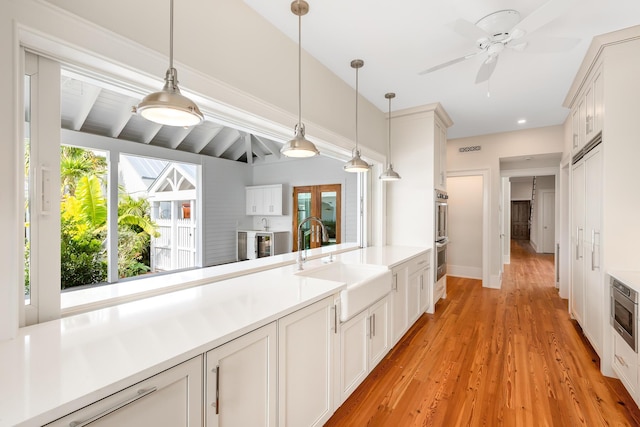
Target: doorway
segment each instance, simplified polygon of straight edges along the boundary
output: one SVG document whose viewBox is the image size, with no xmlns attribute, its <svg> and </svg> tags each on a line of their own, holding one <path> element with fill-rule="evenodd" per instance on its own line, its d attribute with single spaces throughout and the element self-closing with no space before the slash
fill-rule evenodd
<svg viewBox="0 0 640 427">
<path fill-rule="evenodd" d="M 302 228 L 304 234 L 303 247 L 308 249 L 341 243 L 341 184 L 328 184 L 325 185 L 293 187 L 293 238 L 292 247 L 293 251 L 297 251 L 298 233 L 298 227 L 301 222 L 308 217 L 316 217 L 321 219 L 326 228 L 329 240 L 323 243 L 320 226 L 316 223 L 310 222 L 305 223 Z"/>
<path fill-rule="evenodd" d="M 526 200 L 527 201 L 511 201 L 511 238 L 515 240 L 530 240 L 530 235 L 529 220 L 531 208 L 530 201 Z"/>
</svg>

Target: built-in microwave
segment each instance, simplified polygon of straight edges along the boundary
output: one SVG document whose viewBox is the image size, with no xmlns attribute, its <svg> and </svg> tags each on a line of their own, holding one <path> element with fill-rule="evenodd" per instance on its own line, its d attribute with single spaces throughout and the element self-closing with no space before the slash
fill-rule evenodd
<svg viewBox="0 0 640 427">
<path fill-rule="evenodd" d="M 612 326 L 616 331 L 629 345 L 637 354 L 637 348 L 638 334 L 637 327 L 638 301 L 638 293 L 612 276 L 610 281 L 611 303 L 611 314 L 610 318 Z"/>
</svg>

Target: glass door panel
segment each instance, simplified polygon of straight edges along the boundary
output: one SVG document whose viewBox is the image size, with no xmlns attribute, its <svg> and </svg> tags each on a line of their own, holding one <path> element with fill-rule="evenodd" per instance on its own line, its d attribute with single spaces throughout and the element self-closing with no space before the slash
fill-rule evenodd
<svg viewBox="0 0 640 427">
<path fill-rule="evenodd" d="M 304 234 L 303 238 L 304 248 L 315 248 L 326 245 L 330 245 L 340 243 L 341 209 L 340 201 L 341 191 L 340 183 L 331 185 L 294 187 L 294 196 L 293 251 L 297 251 L 298 239 L 298 225 L 305 219 L 311 216 L 319 218 L 323 221 L 327 230 L 329 237 L 329 242 L 323 242 L 320 226 L 314 222 L 308 222 L 303 225 L 302 230 Z"/>
</svg>

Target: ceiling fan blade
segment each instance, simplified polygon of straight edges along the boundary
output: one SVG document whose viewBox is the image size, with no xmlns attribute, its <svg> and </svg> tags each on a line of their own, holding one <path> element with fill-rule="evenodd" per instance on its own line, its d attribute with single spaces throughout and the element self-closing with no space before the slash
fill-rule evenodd
<svg viewBox="0 0 640 427">
<path fill-rule="evenodd" d="M 486 61 L 482 64 L 477 74 L 475 83 L 478 84 L 489 80 L 495 69 L 498 61 L 499 56 L 497 55 L 492 57 L 494 58 L 491 61 L 491 57 Z"/>
<path fill-rule="evenodd" d="M 549 0 L 531 13 L 515 26 L 515 29 L 523 31 L 522 35 L 526 34 L 530 34 L 546 24 L 552 21 L 567 12 L 576 0 Z"/>
<path fill-rule="evenodd" d="M 469 39 L 476 41 L 480 39 L 485 39 L 490 38 L 488 34 L 476 25 L 468 21 L 461 19 L 459 19 L 447 25 L 451 28 L 451 29 L 463 37 Z"/>
<path fill-rule="evenodd" d="M 422 71 L 417 74 L 421 75 L 424 75 L 455 64 L 471 58 L 475 56 L 482 51 L 478 51 L 480 52 L 476 52 L 448 61 L 432 67 L 428 69 Z"/>
<path fill-rule="evenodd" d="M 527 53 L 555 53 L 568 51 L 574 48 L 581 40 L 576 38 L 552 37 L 536 37 L 514 45 L 508 45 L 508 47 L 517 50 L 523 50 Z M 525 47 L 526 45 L 526 49 L 521 49 Z"/>
</svg>

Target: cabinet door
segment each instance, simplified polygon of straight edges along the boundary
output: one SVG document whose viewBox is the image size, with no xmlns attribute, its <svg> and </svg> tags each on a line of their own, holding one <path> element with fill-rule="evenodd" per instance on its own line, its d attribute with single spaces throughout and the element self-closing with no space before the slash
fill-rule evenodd
<svg viewBox="0 0 640 427">
<path fill-rule="evenodd" d="M 575 154 L 579 149 L 580 119 L 579 112 L 579 108 L 576 106 L 572 112 L 572 152 Z"/>
<path fill-rule="evenodd" d="M 335 337 L 335 324 L 337 318 L 334 314 L 333 296 L 316 303 L 278 320 L 279 352 L 278 350 L 279 426 L 321 426 L 329 419 L 333 412 L 333 349 Z M 235 424 L 240 425 L 252 426 L 257 424 Z"/>
<path fill-rule="evenodd" d="M 578 141 L 578 150 L 585 146 L 586 140 L 586 106 L 585 99 L 583 98 L 579 101 L 578 108 L 579 118 Z"/>
<path fill-rule="evenodd" d="M 434 182 L 437 189 L 446 190 L 446 185 L 446 127 L 441 124 L 437 119 L 434 123 Z"/>
<path fill-rule="evenodd" d="M 206 427 L 244 426 L 264 426 L 275 427 L 277 420 L 276 392 L 277 346 L 276 342 L 277 328 L 275 322 L 240 337 L 232 341 L 206 353 L 205 415 Z"/>
<path fill-rule="evenodd" d="M 572 200 L 572 245 L 571 276 L 570 310 L 574 318 L 583 326 L 584 300 L 584 240 L 585 226 L 584 222 L 585 198 L 585 186 L 584 161 L 580 160 L 573 168 L 572 173 L 572 190 L 571 194 Z"/>
<path fill-rule="evenodd" d="M 586 89 L 585 94 L 585 143 L 591 140 L 593 136 L 595 115 L 595 103 L 593 85 L 589 84 Z"/>
<path fill-rule="evenodd" d="M 266 188 L 265 190 L 264 207 L 266 215 L 282 215 L 283 211 L 282 207 L 282 185 L 274 185 Z"/>
<path fill-rule="evenodd" d="M 367 309 L 340 325 L 340 375 L 339 379 L 340 385 L 340 405 L 349 396 L 366 377 L 368 373 L 368 336 L 369 314 Z"/>
<path fill-rule="evenodd" d="M 420 314 L 429 311 L 430 307 L 435 304 L 434 295 L 434 289 L 431 283 L 431 272 L 430 267 L 426 267 L 421 270 L 420 281 Z M 430 312 L 433 312 L 433 308 L 431 308 Z"/>
<path fill-rule="evenodd" d="M 584 159 L 585 177 L 585 231 L 583 243 L 584 249 L 585 312 L 583 329 L 597 353 L 601 356 L 604 322 L 604 302 L 606 299 L 604 277 L 601 268 L 601 252 L 600 248 L 601 234 L 602 186 L 602 164 L 601 147 L 596 147 L 587 154 Z"/>
<path fill-rule="evenodd" d="M 112 395 L 67 416 L 55 421 L 47 426 L 62 426 L 77 425 L 134 427 L 145 426 L 173 427 L 186 426 L 202 426 L 202 357 L 198 356 L 135 385 Z"/>
<path fill-rule="evenodd" d="M 373 305 L 369 310 L 369 351 L 368 349 L 369 358 L 368 371 L 371 371 L 385 356 L 391 348 L 391 340 L 389 324 L 389 299 L 386 295 L 385 297 Z"/>
<path fill-rule="evenodd" d="M 638 355 L 614 329 L 612 329 L 614 351 L 613 364 L 613 368 L 629 392 L 637 402 L 636 394 L 638 389 L 638 366 L 639 364 Z"/>
<path fill-rule="evenodd" d="M 408 328 L 417 320 L 420 315 L 420 306 L 421 304 L 420 297 L 422 274 L 422 270 L 417 270 L 410 274 L 409 279 L 407 299 L 407 314 Z"/>
<path fill-rule="evenodd" d="M 593 131 L 594 135 L 601 131 L 603 128 L 604 102 L 603 78 L 602 75 L 602 66 L 596 72 L 593 82 L 594 102 L 594 120 L 593 124 L 594 128 Z"/>
<path fill-rule="evenodd" d="M 408 326 L 407 307 L 408 279 L 408 266 L 404 264 L 395 268 L 393 274 L 393 288 L 391 293 L 392 307 L 392 340 L 393 344 L 397 343 L 406 331 Z"/>
</svg>

